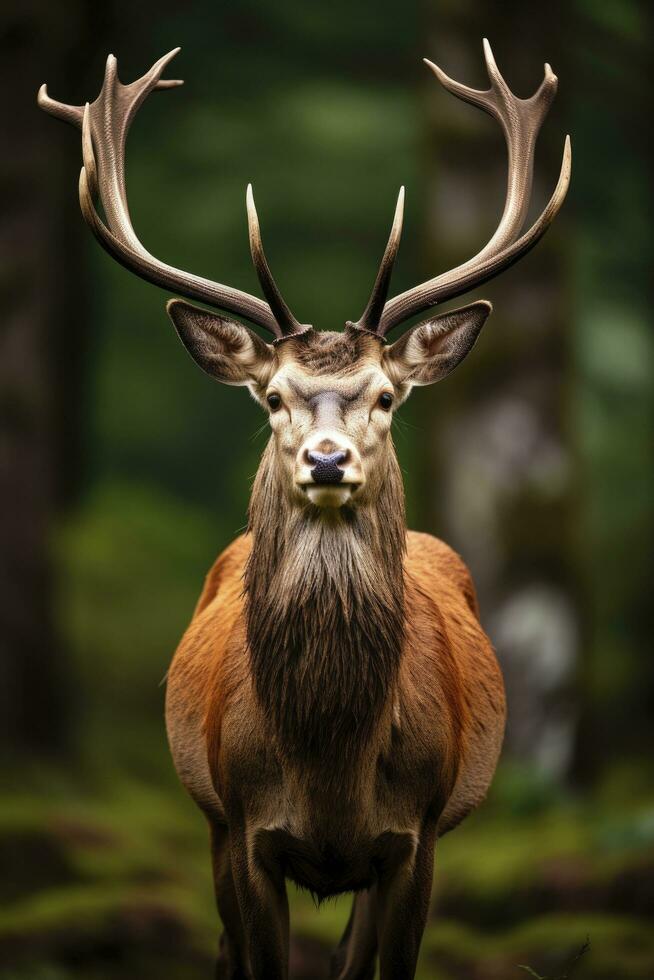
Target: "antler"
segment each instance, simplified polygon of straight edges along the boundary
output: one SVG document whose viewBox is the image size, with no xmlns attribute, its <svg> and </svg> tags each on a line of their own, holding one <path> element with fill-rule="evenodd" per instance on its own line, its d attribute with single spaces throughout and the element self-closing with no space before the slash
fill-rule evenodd
<svg viewBox="0 0 654 980">
<path fill-rule="evenodd" d="M 399 193 L 391 230 L 369 301 L 359 321 L 355 324 L 359 329 L 376 332 L 380 322 L 387 296 L 394 264 L 398 251 L 402 233 L 405 191 L 401 186 Z"/>
<path fill-rule="evenodd" d="M 375 298 L 380 282 L 388 288 L 389 268 L 382 277 L 382 268 L 365 312 L 356 325 L 383 336 L 394 327 L 409 318 L 488 281 L 513 264 L 537 244 L 559 211 L 568 190 L 571 168 L 571 139 L 566 136 L 560 175 L 552 197 L 540 216 L 524 234 L 520 235 L 529 207 L 532 183 L 534 151 L 538 133 L 556 93 L 557 80 L 549 65 L 545 64 L 545 77 L 537 92 L 527 100 L 518 99 L 511 91 L 496 65 L 489 42 L 484 38 L 484 54 L 491 87 L 486 92 L 472 89 L 450 78 L 436 64 L 424 59 L 443 86 L 454 95 L 484 110 L 497 119 L 504 133 L 508 154 L 508 179 L 504 210 L 496 231 L 481 251 L 461 265 L 397 296 L 386 303 L 376 320 L 372 311 L 379 311 L 379 302 Z M 388 246 L 381 267 L 387 266 Z"/>
<path fill-rule="evenodd" d="M 81 106 L 66 105 L 49 98 L 45 83 L 38 92 L 38 104 L 44 110 L 82 130 L 83 167 L 80 174 L 79 187 L 80 204 L 85 220 L 102 246 L 121 264 L 148 281 L 219 309 L 242 316 L 274 334 L 278 339 L 307 329 L 297 321 L 284 302 L 273 279 L 264 255 L 257 223 L 255 230 L 250 220 L 250 241 L 260 281 L 269 303 L 237 289 L 193 275 L 161 262 L 144 248 L 133 229 L 129 213 L 125 183 L 124 155 L 128 130 L 138 110 L 151 91 L 179 86 L 183 81 L 162 79 L 162 73 L 181 48 L 177 48 L 161 58 L 139 79 L 125 86 L 117 77 L 117 60 L 112 54 L 108 56 L 102 90 L 94 103 Z M 98 195 L 108 224 L 99 216 L 94 204 Z M 248 191 L 248 212 L 251 195 Z"/>
</svg>

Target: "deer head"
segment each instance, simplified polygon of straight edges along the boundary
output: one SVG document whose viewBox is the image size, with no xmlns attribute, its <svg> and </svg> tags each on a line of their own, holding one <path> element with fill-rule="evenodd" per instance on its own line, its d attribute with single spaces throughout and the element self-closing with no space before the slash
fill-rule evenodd
<svg viewBox="0 0 654 980">
<path fill-rule="evenodd" d="M 489 281 L 528 252 L 542 237 L 561 207 L 570 182 L 571 141 L 566 137 L 560 176 L 551 199 L 536 221 L 523 232 L 530 201 L 535 143 L 558 83 L 548 64 L 539 90 L 528 100 L 519 99 L 508 89 L 485 39 L 484 52 L 491 87 L 485 91 L 474 90 L 450 78 L 434 64 L 426 62 L 446 90 L 491 114 L 502 127 L 508 154 L 508 178 L 504 211 L 494 234 L 480 252 L 461 265 L 388 300 L 388 289 L 402 230 L 404 190 L 400 190 L 391 231 L 368 304 L 357 322 L 348 322 L 344 333 L 318 332 L 297 320 L 284 300 L 266 261 L 251 185 L 246 196 L 251 254 L 265 300 L 174 268 L 153 257 L 140 242 L 130 221 L 125 182 L 124 158 L 127 132 L 136 112 L 150 92 L 183 84 L 160 77 L 179 48 L 162 57 L 141 79 L 125 86 L 118 80 L 116 59 L 110 54 L 100 95 L 92 105 L 68 106 L 50 99 L 44 84 L 37 99 L 42 109 L 82 129 L 83 165 L 78 186 L 83 217 L 102 246 L 121 264 L 150 282 L 213 307 L 216 313 L 176 299 L 168 303 L 168 312 L 187 351 L 207 374 L 227 384 L 246 386 L 269 414 L 278 473 L 288 501 L 328 508 L 359 505 L 374 500 L 382 486 L 392 454 L 390 431 L 392 414 L 415 385 L 431 384 L 444 378 L 471 350 L 492 307 L 481 301 L 453 311 L 430 316 L 389 345 L 385 334 L 410 318 Z M 273 334 L 269 344 L 248 326 L 224 315 L 235 314 Z M 104 221 L 94 206 L 98 197 L 104 213 Z"/>
</svg>

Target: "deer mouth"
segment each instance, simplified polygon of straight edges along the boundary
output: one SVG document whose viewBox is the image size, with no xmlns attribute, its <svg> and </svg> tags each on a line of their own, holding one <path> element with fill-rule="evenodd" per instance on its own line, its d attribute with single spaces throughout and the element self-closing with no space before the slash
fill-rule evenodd
<svg viewBox="0 0 654 980">
<path fill-rule="evenodd" d="M 350 502 L 362 484 L 347 482 L 305 482 L 297 485 L 303 494 L 314 506 L 323 507 L 340 507 Z"/>
</svg>

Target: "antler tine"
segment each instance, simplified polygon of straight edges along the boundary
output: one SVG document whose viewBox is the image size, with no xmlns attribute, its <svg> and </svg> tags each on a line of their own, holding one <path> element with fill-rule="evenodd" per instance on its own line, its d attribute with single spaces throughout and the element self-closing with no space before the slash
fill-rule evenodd
<svg viewBox="0 0 654 980">
<path fill-rule="evenodd" d="M 279 337 L 303 329 L 284 305 L 288 315 L 283 325 L 278 324 L 274 313 L 266 302 L 240 290 L 179 270 L 155 258 L 142 245 L 133 228 L 130 218 L 125 184 L 124 161 L 127 133 L 137 111 L 150 92 L 177 87 L 184 83 L 177 79 L 163 79 L 161 75 L 180 49 L 176 48 L 162 57 L 139 79 L 124 86 L 118 79 L 116 57 L 108 55 L 102 88 L 95 102 L 81 106 L 67 106 L 49 98 L 45 84 L 39 92 L 38 103 L 45 111 L 82 129 L 83 166 L 79 186 L 80 204 L 85 220 L 102 246 L 124 266 L 148 281 L 219 309 L 242 316 Z M 94 202 L 99 197 L 107 223 L 98 215 Z"/>
<path fill-rule="evenodd" d="M 360 329 L 377 332 L 387 296 L 394 264 L 398 251 L 402 233 L 405 191 L 403 185 L 399 192 L 391 230 L 369 301 L 360 319 L 353 325 Z"/>
<path fill-rule="evenodd" d="M 174 59 L 182 47 L 178 46 L 160 57 L 142 78 L 131 84 L 138 85 L 146 79 L 154 80 L 156 89 L 166 89 L 183 85 L 183 80 L 177 79 L 162 79 L 161 75 L 170 62 Z"/>
<path fill-rule="evenodd" d="M 306 328 L 294 316 L 282 296 L 273 277 L 265 255 L 262 241 L 258 216 L 254 200 L 252 185 L 248 183 L 246 194 L 246 203 L 251 256 L 262 290 L 281 329 L 281 336 L 286 336 L 303 332 Z"/>
<path fill-rule="evenodd" d="M 57 118 L 81 128 L 82 118 L 84 110 L 84 106 L 66 105 L 51 98 L 48 93 L 47 88 L 47 84 L 43 83 L 39 89 L 37 96 L 37 103 L 40 108 Z"/>
<path fill-rule="evenodd" d="M 556 93 L 557 79 L 547 63 L 543 81 L 535 94 L 524 101 L 512 93 L 497 66 L 489 42 L 484 38 L 483 46 L 490 87 L 484 91 L 473 89 L 451 78 L 431 61 L 425 60 L 444 88 L 459 98 L 488 112 L 500 123 L 506 142 L 508 158 L 507 188 L 504 209 L 496 230 L 488 242 L 474 257 L 457 267 L 390 300 L 384 308 L 378 332 L 384 334 L 404 320 L 463 293 L 492 278 L 532 248 L 543 235 L 563 203 L 569 183 L 571 163 L 570 140 L 567 136 L 559 181 L 555 192 L 540 217 L 523 236 L 519 238 L 529 207 L 532 183 L 535 145 L 542 124 Z"/>
</svg>

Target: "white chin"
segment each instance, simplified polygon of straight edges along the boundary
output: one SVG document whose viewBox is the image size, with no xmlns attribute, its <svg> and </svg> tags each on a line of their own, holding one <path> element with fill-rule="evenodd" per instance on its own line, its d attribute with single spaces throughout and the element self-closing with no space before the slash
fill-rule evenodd
<svg viewBox="0 0 654 980">
<path fill-rule="evenodd" d="M 309 484 L 311 485 L 305 485 L 304 489 L 308 498 L 313 505 L 326 508 L 337 508 L 342 506 L 348 502 L 353 494 L 350 485 L 328 484 L 330 485 Z"/>
</svg>

